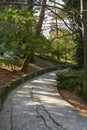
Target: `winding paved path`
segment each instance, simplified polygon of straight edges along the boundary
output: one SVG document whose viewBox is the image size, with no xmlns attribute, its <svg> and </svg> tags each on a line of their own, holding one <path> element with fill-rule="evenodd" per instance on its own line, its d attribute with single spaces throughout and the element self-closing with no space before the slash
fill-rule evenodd
<svg viewBox="0 0 87 130">
<path fill-rule="evenodd" d="M 56 89 L 55 78 L 55 72 L 51 72 L 29 81 L 21 85 L 15 90 L 10 93 L 4 104 L 4 107 L 1 113 L 0 114 L 0 130 L 87 130 L 87 117 L 82 116 L 78 111 L 77 111 L 69 104 L 61 98 Z"/>
</svg>

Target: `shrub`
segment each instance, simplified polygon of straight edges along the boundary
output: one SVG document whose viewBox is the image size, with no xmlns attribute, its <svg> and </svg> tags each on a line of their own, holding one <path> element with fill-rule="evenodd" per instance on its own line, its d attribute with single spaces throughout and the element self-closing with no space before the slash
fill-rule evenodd
<svg viewBox="0 0 87 130">
<path fill-rule="evenodd" d="M 79 94 L 82 94 L 83 90 L 83 71 L 81 70 L 77 71 L 75 70 L 71 70 L 67 72 L 57 72 L 56 77 L 57 75 L 56 81 L 57 79 L 57 87 L 60 88 L 66 89 L 74 91 Z"/>
</svg>

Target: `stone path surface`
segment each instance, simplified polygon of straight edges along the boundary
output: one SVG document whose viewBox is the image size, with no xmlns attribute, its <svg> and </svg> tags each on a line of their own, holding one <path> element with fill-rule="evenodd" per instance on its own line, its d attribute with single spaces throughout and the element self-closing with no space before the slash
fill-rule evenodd
<svg viewBox="0 0 87 130">
<path fill-rule="evenodd" d="M 70 104 L 63 100 L 57 91 L 55 81 L 55 72 L 51 72 L 38 77 L 25 83 L 21 85 L 16 89 L 10 93 L 4 104 L 3 110 L 1 111 L 0 116 L 0 130 L 87 130 L 87 116 L 83 117 L 85 116 L 82 115 L 71 106 Z"/>
</svg>

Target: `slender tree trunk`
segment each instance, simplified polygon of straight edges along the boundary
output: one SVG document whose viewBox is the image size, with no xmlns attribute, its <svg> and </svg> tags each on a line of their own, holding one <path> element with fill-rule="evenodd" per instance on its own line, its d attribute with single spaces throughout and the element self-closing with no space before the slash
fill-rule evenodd
<svg viewBox="0 0 87 130">
<path fill-rule="evenodd" d="M 43 0 L 42 3 L 42 7 L 40 12 L 38 24 L 36 30 L 36 35 L 35 33 L 36 38 L 37 40 L 40 35 L 41 31 L 44 18 L 45 14 L 46 6 L 46 1 L 48 0 Z M 33 56 L 34 55 L 35 47 L 33 44 L 32 47 L 30 48 L 32 48 L 30 53 L 31 54 L 27 56 L 24 62 L 22 69 L 22 71 L 26 72 L 29 64 L 30 63 Z M 36 41 L 36 40 L 35 39 L 35 41 Z"/>
<path fill-rule="evenodd" d="M 87 0 L 81 0 L 81 9 L 82 17 L 81 15 L 82 19 L 82 30 L 83 36 L 84 50 L 84 92 L 86 99 L 87 97 Z"/>
<path fill-rule="evenodd" d="M 43 22 L 45 14 L 46 6 L 46 4 L 47 0 L 43 0 L 42 2 L 42 6 L 39 17 L 39 20 L 36 31 L 36 37 L 39 37 L 41 32 Z"/>
<path fill-rule="evenodd" d="M 27 68 L 28 68 L 30 62 L 31 62 L 34 52 L 33 54 L 33 50 L 31 50 L 30 54 L 26 56 L 23 66 L 21 70 L 22 71 L 26 73 L 27 72 Z"/>
</svg>

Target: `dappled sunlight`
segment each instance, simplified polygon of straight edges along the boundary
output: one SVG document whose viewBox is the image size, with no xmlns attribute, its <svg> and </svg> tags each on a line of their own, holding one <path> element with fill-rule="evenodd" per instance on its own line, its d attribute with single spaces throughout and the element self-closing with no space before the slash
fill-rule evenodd
<svg viewBox="0 0 87 130">
<path fill-rule="evenodd" d="M 38 102 L 33 101 L 35 102 L 30 102 L 26 103 L 26 106 L 34 106 L 39 105 L 41 104 L 37 101 Z"/>
<path fill-rule="evenodd" d="M 55 96 L 55 93 L 41 92 L 35 91 L 34 92 L 41 95 L 53 96 Z"/>
<path fill-rule="evenodd" d="M 53 81 L 53 84 L 55 80 L 47 79 L 48 78 L 43 78 L 43 79 L 36 81 L 32 82 L 34 83 L 38 83 L 47 84 L 51 83 L 51 85 Z"/>
<path fill-rule="evenodd" d="M 18 94 L 27 94 L 29 92 L 23 91 L 17 91 Z"/>
<path fill-rule="evenodd" d="M 54 72 L 49 74 L 49 75 L 54 76 L 55 76 L 56 70 L 54 74 Z"/>
<path fill-rule="evenodd" d="M 6 117 L 8 117 L 8 115 L 7 111 L 11 113 L 13 124 L 14 126 L 18 126 L 19 129 L 20 127 L 18 124 L 22 126 L 21 129 L 26 126 L 27 126 L 26 129 L 31 130 L 50 130 L 47 128 L 52 128 L 52 130 L 59 130 L 60 126 L 63 128 L 68 130 L 70 128 L 74 130 L 77 126 L 80 128 L 78 124 L 78 122 L 81 126 L 81 127 L 87 124 L 87 120 L 82 120 L 84 119 L 80 117 L 80 120 L 79 118 L 79 114 L 70 104 L 63 100 L 59 93 L 58 92 L 56 87 L 54 87 L 55 82 L 54 77 L 51 83 L 51 78 L 50 78 L 47 73 L 47 77 L 46 79 L 46 75 L 41 76 L 19 86 L 19 88 L 15 90 L 10 94 L 8 99 L 9 101 L 9 107 L 5 107 L 2 112 L 2 119 L 3 117 L 4 116 L 8 120 Z M 5 104 L 5 106 L 8 106 L 8 104 Z M 6 109 L 9 108 L 11 109 Z M 5 121 L 4 124 L 6 123 Z M 54 80 L 54 84 L 53 82 Z M 61 128 L 60 130 L 62 130 Z"/>
<path fill-rule="evenodd" d="M 87 89 L 87 42 L 87 4 L 86 0 L 77 1 L 75 0 L 21 0 L 2 0 L 0 3 L 1 7 L 0 8 L 0 63 L 1 67 L 0 76 L 0 86 L 1 84 L 0 93 L 0 130 L 87 130 L 87 115 L 85 118 L 71 105 L 62 98 L 58 92 L 57 87 L 59 85 L 59 87 L 63 86 L 64 87 L 74 89 L 80 94 L 84 88 L 84 98 L 86 99 Z M 82 90 L 79 85 L 74 85 L 72 78 L 69 83 L 70 87 L 64 85 L 57 84 L 57 78 L 58 72 L 66 72 L 70 69 L 75 70 L 83 69 L 84 64 L 84 84 Z M 70 93 L 69 101 L 73 104 L 79 105 L 83 102 L 80 101 L 75 103 L 74 96 L 71 100 L 71 95 Z M 63 79 L 61 83 L 63 84 Z M 58 80 L 59 82 L 59 75 Z M 65 93 L 62 94 L 65 95 Z"/>
</svg>

